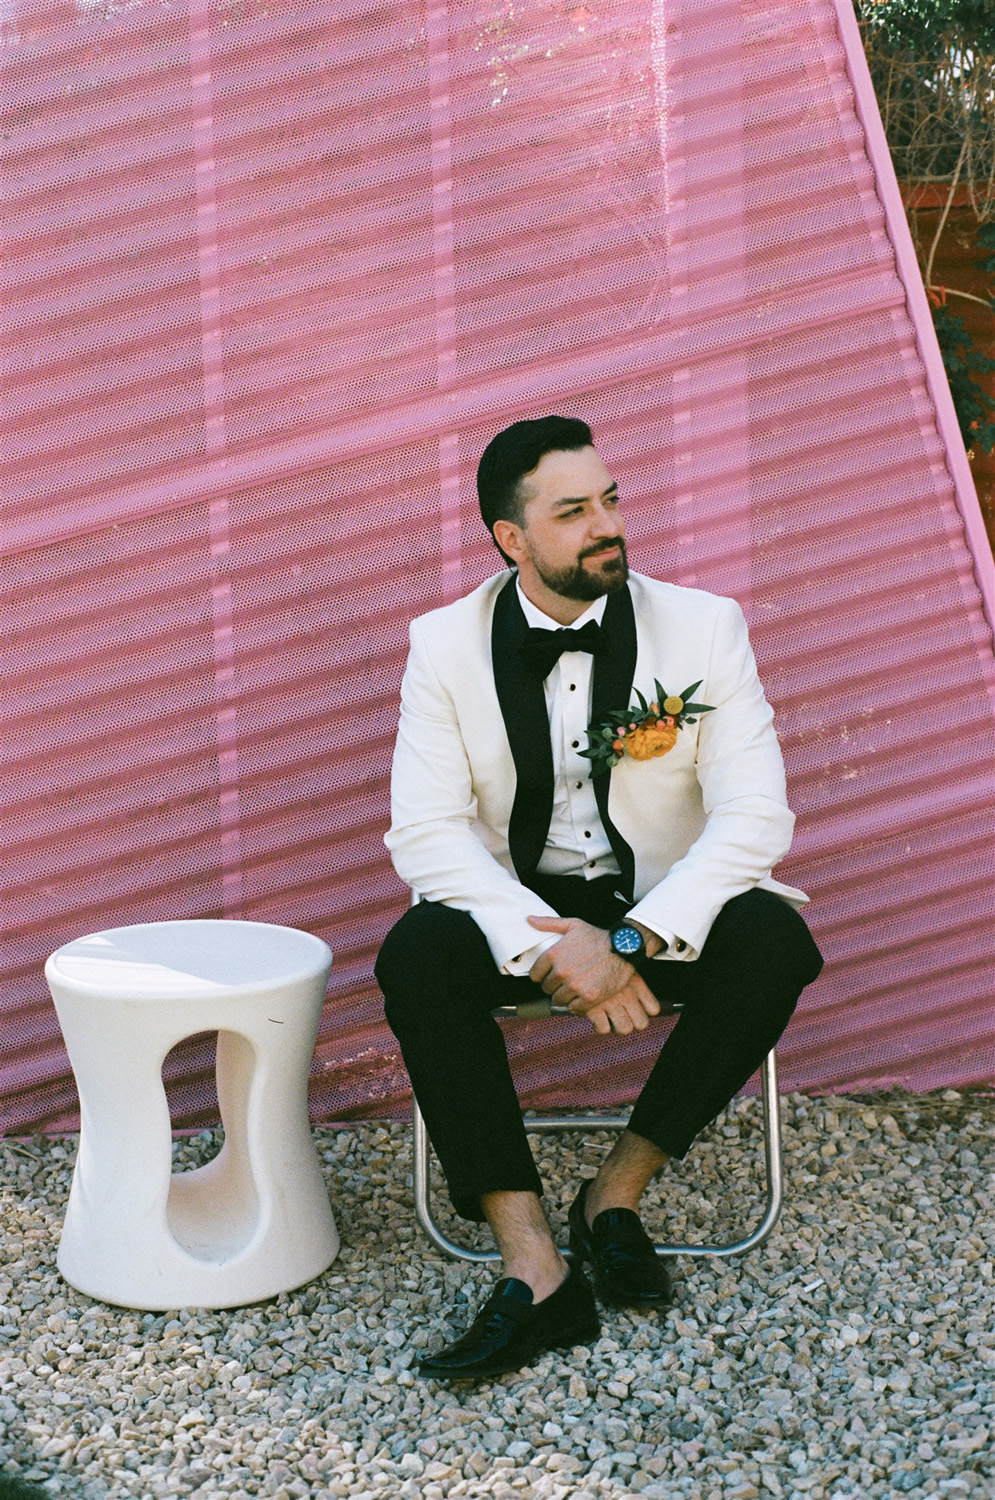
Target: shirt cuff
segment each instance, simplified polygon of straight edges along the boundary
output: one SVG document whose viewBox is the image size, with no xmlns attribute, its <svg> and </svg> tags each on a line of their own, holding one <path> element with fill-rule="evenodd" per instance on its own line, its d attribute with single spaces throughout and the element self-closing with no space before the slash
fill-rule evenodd
<svg viewBox="0 0 995 1500">
<path fill-rule="evenodd" d="M 668 930 L 648 922 L 640 915 L 636 920 L 655 933 L 660 938 L 664 945 L 653 957 L 653 961 L 663 960 L 676 961 L 690 961 L 697 958 L 696 950 Z"/>
<path fill-rule="evenodd" d="M 531 967 L 542 954 L 561 940 L 559 935 L 547 935 L 527 950 L 505 962 L 500 972 L 512 977 L 528 977 Z"/>
</svg>

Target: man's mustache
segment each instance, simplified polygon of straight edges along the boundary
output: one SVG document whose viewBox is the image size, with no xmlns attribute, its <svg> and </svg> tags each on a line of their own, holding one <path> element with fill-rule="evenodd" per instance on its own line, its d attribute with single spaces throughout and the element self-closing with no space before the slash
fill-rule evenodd
<svg viewBox="0 0 995 1500">
<path fill-rule="evenodd" d="M 609 551 L 613 551 L 617 548 L 623 557 L 625 557 L 625 544 L 623 538 L 618 538 L 613 541 L 584 551 L 580 555 L 581 560 L 591 556 L 597 556 Z"/>
</svg>

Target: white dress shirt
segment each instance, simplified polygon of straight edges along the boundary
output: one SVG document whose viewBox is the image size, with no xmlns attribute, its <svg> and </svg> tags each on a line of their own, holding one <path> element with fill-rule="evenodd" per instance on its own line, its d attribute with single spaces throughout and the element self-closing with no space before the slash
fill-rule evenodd
<svg viewBox="0 0 995 1500">
<path fill-rule="evenodd" d="M 549 721 L 554 771 L 553 809 L 545 847 L 537 868 L 540 875 L 569 875 L 588 879 L 621 874 L 600 816 L 591 776 L 591 761 L 578 753 L 587 747 L 591 710 L 594 658 L 588 651 L 564 651 L 543 684 Z M 603 595 L 566 628 L 528 601 L 518 582 L 518 597 L 528 625 L 533 628 L 579 630 L 590 621 L 601 624 L 608 598 Z M 533 947 L 503 964 L 503 972 L 516 977 L 526 976 L 537 958 L 560 939 L 556 934 L 543 935 Z M 695 951 L 685 945 L 678 952 L 675 935 L 653 927 L 666 946 L 654 957 L 683 961 L 696 957 Z"/>
</svg>

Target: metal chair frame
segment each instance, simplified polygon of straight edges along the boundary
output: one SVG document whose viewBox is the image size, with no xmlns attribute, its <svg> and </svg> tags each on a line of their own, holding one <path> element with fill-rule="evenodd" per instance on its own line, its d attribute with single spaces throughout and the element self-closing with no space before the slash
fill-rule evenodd
<svg viewBox="0 0 995 1500">
<path fill-rule="evenodd" d="M 727 1244 L 657 1244 L 656 1249 L 659 1256 L 724 1257 L 742 1254 L 764 1243 L 779 1220 L 783 1203 L 783 1166 L 776 1050 L 770 1050 L 761 1066 L 766 1182 L 766 1209 L 758 1225 L 743 1238 Z M 417 1101 L 413 1099 L 413 1184 L 415 1213 L 421 1229 L 434 1246 L 451 1257 L 474 1263 L 491 1263 L 501 1260 L 497 1250 L 473 1250 L 449 1238 L 433 1218 L 431 1204 L 431 1152 L 427 1131 Z M 529 1132 L 602 1129 L 624 1129 L 628 1116 L 588 1113 L 525 1115 L 525 1124 Z M 564 1009 L 539 1001 L 516 1007 L 499 1007 L 494 1016 L 527 1018 L 569 1013 Z"/>
</svg>

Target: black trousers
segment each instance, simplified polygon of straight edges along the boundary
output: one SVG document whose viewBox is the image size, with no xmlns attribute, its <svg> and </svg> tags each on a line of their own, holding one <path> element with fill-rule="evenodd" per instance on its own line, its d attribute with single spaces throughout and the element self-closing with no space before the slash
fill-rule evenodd
<svg viewBox="0 0 995 1500">
<path fill-rule="evenodd" d="M 481 1220 L 480 1195 L 499 1190 L 543 1191 L 528 1144 L 500 1027 L 491 1014 L 496 1006 L 515 1004 L 542 993 L 530 980 L 500 974 L 483 935 L 469 914 L 441 904 L 424 902 L 412 907 L 388 934 L 377 959 L 376 974 L 385 998 L 387 1019 L 397 1039 L 456 1211 L 465 1218 Z M 683 1157 L 697 1134 L 716 1117 L 760 1065 L 787 1025 L 802 989 L 820 973 L 822 958 L 801 916 L 775 895 L 755 888 L 729 901 L 719 914 L 696 961 L 647 964 L 647 981 L 664 1009 L 675 1003 L 684 1006 L 632 1111 L 628 1128 L 674 1159 Z M 629 906 L 614 894 L 617 878 L 535 877 L 531 887 L 563 916 L 576 916 L 604 929 L 619 923 Z"/>
</svg>

